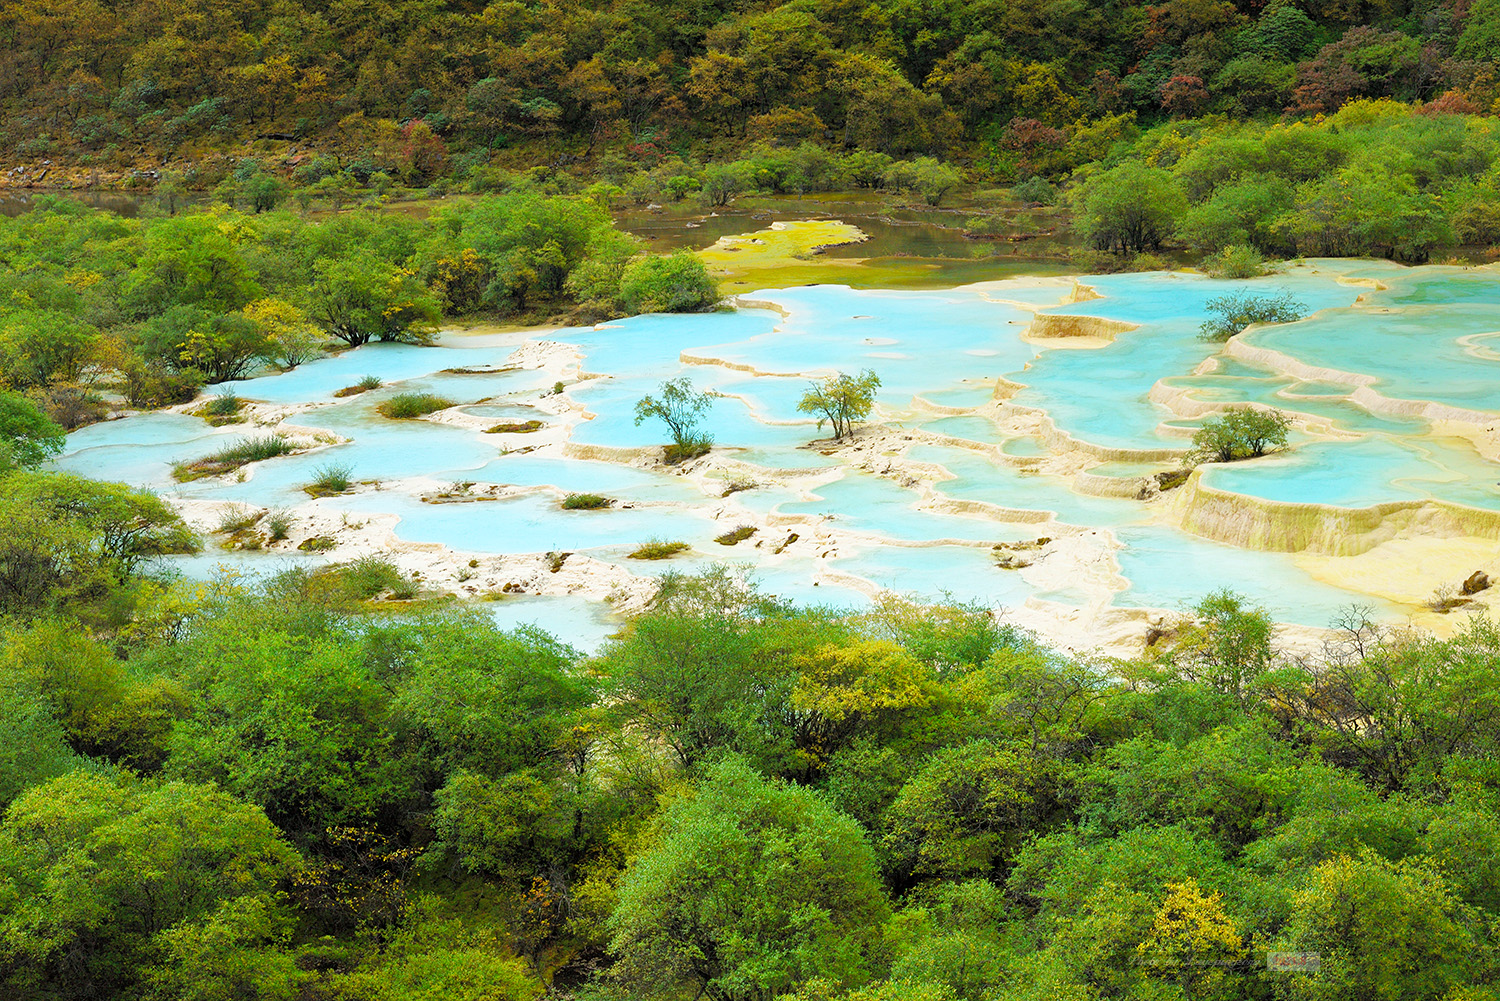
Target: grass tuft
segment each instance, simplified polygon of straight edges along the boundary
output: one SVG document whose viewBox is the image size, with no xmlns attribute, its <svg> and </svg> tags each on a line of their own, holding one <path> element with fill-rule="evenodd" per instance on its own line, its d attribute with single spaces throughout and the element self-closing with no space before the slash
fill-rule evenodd
<svg viewBox="0 0 1500 1001">
<path fill-rule="evenodd" d="M 562 508 L 566 510 L 593 510 L 607 508 L 614 503 L 612 499 L 600 495 L 574 493 L 565 497 L 561 504 Z"/>
<path fill-rule="evenodd" d="M 381 378 L 368 374 L 355 384 L 336 391 L 333 395 L 339 398 L 354 396 L 372 390 L 380 388 L 383 384 Z"/>
<path fill-rule="evenodd" d="M 419 393 L 401 393 L 377 405 L 378 412 L 387 418 L 400 420 L 417 418 L 433 412 L 449 408 L 454 405 L 451 401 L 433 394 Z"/>
<path fill-rule="evenodd" d="M 286 455 L 294 451 L 294 447 L 287 438 L 279 433 L 255 438 L 244 438 L 225 446 L 218 451 L 204 458 L 176 465 L 173 470 L 173 477 L 182 483 L 208 476 L 225 474 L 249 463 Z"/>
<path fill-rule="evenodd" d="M 507 423 L 497 424 L 487 429 L 485 433 L 489 434 L 504 433 L 529 433 L 541 430 L 545 426 L 544 422 L 537 420 L 529 420 L 522 423 Z"/>
<path fill-rule="evenodd" d="M 216 531 L 227 534 L 237 534 L 251 529 L 260 519 L 260 511 L 243 505 L 237 504 L 222 510 Z"/>
<path fill-rule="evenodd" d="M 278 508 L 269 512 L 266 521 L 270 541 L 282 541 L 288 537 L 293 521 L 291 512 L 284 508 Z"/>
<path fill-rule="evenodd" d="M 659 539 L 649 539 L 643 543 L 633 552 L 629 554 L 627 558 L 643 560 L 659 560 L 669 558 L 690 548 L 689 543 L 678 541 L 670 541 Z"/>
<path fill-rule="evenodd" d="M 329 464 L 314 470 L 315 480 L 304 488 L 305 492 L 314 497 L 332 496 L 347 491 L 351 484 L 352 468 L 346 465 Z"/>
</svg>

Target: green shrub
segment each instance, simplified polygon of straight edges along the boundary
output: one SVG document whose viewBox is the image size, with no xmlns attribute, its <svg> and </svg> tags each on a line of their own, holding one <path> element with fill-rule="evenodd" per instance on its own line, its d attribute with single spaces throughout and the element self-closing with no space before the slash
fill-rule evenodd
<svg viewBox="0 0 1500 1001">
<path fill-rule="evenodd" d="M 690 435 L 681 443 L 674 443 L 664 446 L 664 460 L 667 465 L 675 465 L 706 454 L 712 450 L 712 438 L 705 435 Z"/>
<path fill-rule="evenodd" d="M 379 404 L 376 410 L 384 416 L 391 419 L 412 419 L 453 406 L 453 401 L 431 394 L 419 393 L 401 393 Z"/>
<path fill-rule="evenodd" d="M 312 536 L 300 543 L 297 548 L 301 551 L 316 552 L 324 552 L 335 548 L 338 542 L 331 536 Z"/>
<path fill-rule="evenodd" d="M 1305 305 L 1293 298 L 1289 291 L 1283 290 L 1275 295 L 1258 295 L 1242 289 L 1211 299 L 1206 304 L 1210 311 L 1218 316 L 1205 322 L 1200 326 L 1200 339 L 1221 342 L 1229 339 L 1254 323 L 1288 323 L 1302 319 L 1307 314 Z"/>
<path fill-rule="evenodd" d="M 1057 189 L 1044 178 L 1034 175 L 1019 183 L 1011 189 L 1011 196 L 1017 200 L 1034 205 L 1051 205 L 1055 203 L 1057 198 Z"/>
<path fill-rule="evenodd" d="M 208 403 L 204 406 L 202 411 L 205 416 L 219 417 L 236 415 L 243 405 L 242 401 L 237 397 L 233 391 L 227 391 L 217 395 Z"/>
<path fill-rule="evenodd" d="M 643 543 L 633 552 L 629 554 L 627 558 L 643 560 L 657 560 L 666 559 L 690 548 L 688 543 L 677 541 L 670 541 L 659 539 L 650 539 Z"/>
<path fill-rule="evenodd" d="M 245 531 L 253 527 L 260 518 L 260 512 L 255 509 L 236 504 L 223 510 L 220 515 L 217 529 L 220 533 L 233 534 Z"/>
<path fill-rule="evenodd" d="M 613 504 L 613 500 L 600 495 L 573 493 L 564 498 L 561 505 L 564 510 L 592 510 L 606 508 Z"/>
<path fill-rule="evenodd" d="M 1236 245 L 1226 247 L 1217 254 L 1204 259 L 1200 268 L 1210 277 L 1218 279 L 1245 279 L 1263 276 L 1270 270 L 1261 254 L 1253 247 Z"/>
<path fill-rule="evenodd" d="M 157 363 L 148 363 L 132 356 L 123 367 L 125 396 L 131 407 L 151 409 L 189 402 L 197 396 L 204 383 L 203 374 L 195 369 L 171 371 Z"/>
<path fill-rule="evenodd" d="M 757 530 L 754 526 L 742 525 L 715 538 L 715 542 L 727 546 L 732 546 L 753 536 Z"/>
<path fill-rule="evenodd" d="M 271 541 L 281 541 L 288 537 L 293 520 L 290 512 L 284 508 L 278 508 L 269 512 L 266 519 L 266 524 Z"/>
<path fill-rule="evenodd" d="M 314 470 L 315 480 L 303 489 L 314 498 L 342 493 L 350 488 L 352 468 L 346 465 L 328 464 Z"/>
<path fill-rule="evenodd" d="M 221 475 L 250 463 L 286 455 L 294 452 L 294 447 L 284 435 L 273 434 L 260 437 L 241 439 L 204 458 L 176 465 L 173 470 L 174 479 L 184 482 L 212 475 Z"/>
<path fill-rule="evenodd" d="M 387 558 L 370 555 L 345 563 L 317 569 L 311 576 L 315 583 L 331 588 L 339 595 L 354 600 L 368 600 L 385 593 L 395 600 L 409 600 L 417 594 L 418 586 Z"/>
<path fill-rule="evenodd" d="M 23 396 L 0 389 L 0 473 L 15 466 L 37 466 L 61 453 L 66 441 L 64 430 L 32 402 Z"/>
</svg>

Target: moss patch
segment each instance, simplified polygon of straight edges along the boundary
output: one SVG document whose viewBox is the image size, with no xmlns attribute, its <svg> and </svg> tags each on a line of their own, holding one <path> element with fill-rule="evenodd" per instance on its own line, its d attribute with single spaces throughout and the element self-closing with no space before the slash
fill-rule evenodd
<svg viewBox="0 0 1500 1001">
<path fill-rule="evenodd" d="M 505 433 L 529 433 L 538 431 L 545 427 L 545 423 L 539 420 L 530 420 L 520 423 L 504 423 L 495 425 L 487 429 L 484 433 L 490 434 Z"/>
</svg>

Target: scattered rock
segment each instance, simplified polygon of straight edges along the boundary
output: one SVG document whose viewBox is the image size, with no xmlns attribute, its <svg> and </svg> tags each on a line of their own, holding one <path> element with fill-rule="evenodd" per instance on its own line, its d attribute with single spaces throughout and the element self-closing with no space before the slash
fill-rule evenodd
<svg viewBox="0 0 1500 1001">
<path fill-rule="evenodd" d="M 999 568 L 1016 570 L 1031 566 L 1036 560 L 1017 554 L 1037 551 L 1054 541 L 1049 537 L 1040 537 L 1034 540 L 996 543 L 991 549 L 996 553 L 996 564 Z"/>
<path fill-rule="evenodd" d="M 1461 584 L 1460 593 L 1465 596 L 1473 595 L 1489 588 L 1491 584 L 1489 577 L 1485 572 L 1476 570 Z"/>
</svg>

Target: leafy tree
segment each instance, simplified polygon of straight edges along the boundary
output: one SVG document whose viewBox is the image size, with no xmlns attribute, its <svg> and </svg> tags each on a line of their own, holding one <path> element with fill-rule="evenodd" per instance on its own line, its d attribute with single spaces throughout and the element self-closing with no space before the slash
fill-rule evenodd
<svg viewBox="0 0 1500 1001">
<path fill-rule="evenodd" d="M 140 255 L 125 281 L 123 290 L 126 308 L 142 319 L 176 306 L 192 306 L 216 315 L 230 312 L 261 296 L 263 291 L 248 267 L 242 248 L 232 237 L 245 235 L 223 226 L 211 215 L 199 212 L 155 220 L 144 229 Z"/>
<path fill-rule="evenodd" d="M 255 325 L 264 342 L 261 353 L 284 368 L 291 369 L 318 356 L 321 352 L 322 340 L 317 330 L 302 311 L 287 301 L 275 298 L 266 298 L 247 304 L 241 312 L 246 319 Z"/>
<path fill-rule="evenodd" d="M 717 285 L 700 259 L 690 252 L 680 251 L 671 255 L 651 255 L 625 268 L 620 280 L 620 298 L 626 313 L 671 313 L 698 312 L 714 308 L 720 301 Z"/>
<path fill-rule="evenodd" d="M 1222 907 L 1222 893 L 1203 893 L 1195 880 L 1190 878 L 1182 882 L 1168 883 L 1151 930 L 1135 951 L 1157 977 L 1175 982 L 1186 997 L 1210 997 L 1223 992 L 1231 969 L 1245 954 L 1240 932 Z"/>
<path fill-rule="evenodd" d="M 568 671 L 578 654 L 533 627 L 506 634 L 478 616 L 450 615 L 428 619 L 393 631 L 379 642 L 399 645 L 404 668 L 392 703 L 402 729 L 423 745 L 425 754 L 442 775 L 466 769 L 494 777 L 557 760 L 574 713 L 588 701 L 588 688 Z"/>
<path fill-rule="evenodd" d="M 565 861 L 578 818 L 578 805 L 565 787 L 544 771 L 517 771 L 495 778 L 466 771 L 455 772 L 435 795 L 434 828 L 440 839 L 435 849 L 452 854 L 467 871 L 500 874 L 524 874 L 553 869 Z"/>
<path fill-rule="evenodd" d="M 881 927 L 889 910 L 876 873 L 874 855 L 858 826 L 835 811 L 815 792 L 766 780 L 736 760 L 711 766 L 697 792 L 666 809 L 655 838 L 632 861 L 621 880 L 618 902 L 609 920 L 612 951 L 620 957 L 615 972 L 640 996 L 667 996 L 684 989 L 727 1001 L 775 996 L 814 976 L 853 987 L 869 979 L 876 969 Z"/>
<path fill-rule="evenodd" d="M 1190 461 L 1206 461 L 1229 462 L 1239 458 L 1263 456 L 1268 451 L 1287 447 L 1290 419 L 1281 411 L 1244 407 L 1227 409 L 1222 415 L 1206 420 L 1193 436 L 1193 447 L 1189 454 Z"/>
<path fill-rule="evenodd" d="M 1029 843 L 1018 855 L 1005 883 L 1011 896 L 1036 916 L 1031 925 L 1046 945 L 1031 967 L 1038 983 L 1055 982 L 1079 990 L 1125 994 L 1140 987 L 1145 971 L 1138 948 L 1150 938 L 1166 894 L 1166 884 L 1194 881 L 1210 893 L 1234 888 L 1234 875 L 1217 848 L 1175 827 L 1148 826 L 1103 839 L 1072 831 L 1047 834 Z"/>
<path fill-rule="evenodd" d="M 14 471 L 0 479 L 0 609 L 11 614 L 31 615 L 65 605 L 79 606 L 102 601 L 132 582 L 144 565 L 159 555 L 197 551 L 197 537 L 163 501 L 151 494 L 114 484 L 96 482 L 64 474 Z"/>
<path fill-rule="evenodd" d="M 879 377 L 871 370 L 864 370 L 855 378 L 841 372 L 819 384 L 814 384 L 798 403 L 798 412 L 818 415 L 818 426 L 820 430 L 825 422 L 831 425 L 836 441 L 853 434 L 853 424 L 866 420 L 873 409 L 875 392 L 881 384 Z"/>
<path fill-rule="evenodd" d="M 940 203 L 944 195 L 961 181 L 961 175 L 953 168 L 931 157 L 920 157 L 914 160 L 894 162 L 884 173 L 883 180 L 886 186 L 893 189 L 919 193 L 927 204 L 935 206 Z"/>
<path fill-rule="evenodd" d="M 887 830 L 883 843 L 895 881 L 901 886 L 927 878 L 990 876 L 1009 859 L 1031 829 L 1049 811 L 1051 782 L 1046 764 L 1017 749 L 983 740 L 939 751 L 902 788 L 886 815 Z"/>
<path fill-rule="evenodd" d="M 1495 0 L 1476 0 L 1468 9 L 1468 15 L 1457 43 L 1455 52 L 1460 58 L 1481 60 L 1500 58 L 1500 3 Z"/>
<path fill-rule="evenodd" d="M 713 164 L 705 168 L 701 180 L 701 190 L 702 196 L 709 206 L 716 208 L 726 206 L 738 195 L 746 190 L 750 185 L 750 174 L 748 165 L 737 163 Z"/>
<path fill-rule="evenodd" d="M 326 333 L 352 346 L 359 346 L 373 339 L 424 344 L 431 341 L 441 314 L 437 302 L 409 269 L 387 264 L 366 251 L 339 258 L 318 260 L 315 279 L 308 291 L 308 313 Z"/>
<path fill-rule="evenodd" d="M 1234 699 L 1242 699 L 1261 674 L 1270 669 L 1274 660 L 1272 641 L 1274 621 L 1265 609 L 1249 604 L 1243 596 L 1225 588 L 1208 594 L 1193 606 L 1193 621 L 1182 629 L 1168 656 L 1178 676 L 1205 685 Z"/>
<path fill-rule="evenodd" d="M 1454 899 L 1443 877 L 1431 865 L 1419 860 L 1393 863 L 1366 852 L 1356 856 L 1340 855 L 1317 866 L 1294 897 L 1291 920 L 1281 943 L 1289 951 L 1317 952 L 1322 959 L 1319 971 L 1300 979 L 1299 997 L 1439 999 L 1474 975 L 1477 941 L 1476 915 Z"/>
<path fill-rule="evenodd" d="M 69 747 L 65 733 L 44 696 L 25 679 L 7 677 L 0 681 L 0 810 L 6 807 L 23 791 L 83 766 L 86 762 Z"/>
<path fill-rule="evenodd" d="M 0 823 L 0 974 L 15 992 L 70 995 L 100 991 L 118 996 L 137 984 L 142 966 L 176 937 L 215 923 L 230 941 L 245 943 L 275 942 L 288 930 L 275 887 L 297 870 L 301 861 L 260 811 L 212 787 L 179 783 L 151 784 L 122 775 L 75 771 L 22 793 Z"/>
<path fill-rule="evenodd" d="M 731 750 L 750 756 L 780 757 L 787 752 L 761 722 L 768 691 L 776 691 L 778 670 L 765 656 L 753 627 L 757 618 L 778 616 L 783 610 L 722 567 L 715 567 L 699 576 L 664 575 L 650 611 L 634 619 L 624 633 L 606 649 L 595 666 L 602 680 L 604 714 L 624 733 L 638 732 L 667 749 L 684 766 L 695 767 L 716 753 Z"/>
<path fill-rule="evenodd" d="M 173 728 L 166 771 L 172 776 L 197 781 L 211 781 L 264 809 L 285 830 L 302 834 L 319 833 L 332 826 L 364 821 L 404 801 L 412 792 L 411 766 L 397 751 L 394 734 L 385 724 L 389 709 L 384 691 L 366 672 L 359 647 L 334 636 L 296 637 L 283 627 L 245 634 L 223 619 L 175 651 L 173 672 L 198 699 L 193 711 Z"/>
<path fill-rule="evenodd" d="M 1204 260 L 1202 268 L 1209 277 L 1219 279 L 1245 279 L 1263 276 L 1269 272 L 1263 257 L 1251 246 L 1226 246 L 1217 254 Z M 1223 328 L 1216 324 L 1211 336 L 1205 331 L 1204 339 L 1219 339 L 1218 334 Z M 1239 317 L 1228 317 L 1223 321 L 1225 326 L 1232 326 L 1238 322 Z"/>
<path fill-rule="evenodd" d="M 814 647 L 810 645 L 791 657 L 791 665 L 797 672 L 787 709 L 799 757 L 805 762 L 806 774 L 817 774 L 829 757 L 847 746 L 861 733 L 881 734 L 889 739 L 904 720 L 933 702 L 934 693 L 928 670 L 911 655 L 892 642 L 881 640 L 858 640 Z"/>
<path fill-rule="evenodd" d="M 1185 200 L 1174 177 L 1164 169 L 1147 167 L 1133 160 L 1097 175 L 1085 185 L 1082 195 L 1081 228 L 1092 247 L 1119 253 L 1140 253 L 1159 250 L 1173 230 L 1176 220 L 1185 206 Z"/>
<path fill-rule="evenodd" d="M 72 381 L 79 378 L 99 335 L 95 328 L 75 317 L 59 311 L 20 311 L 0 319 L 0 379 L 12 387 L 22 389 L 34 386 L 43 386 L 53 381 Z"/>
<path fill-rule="evenodd" d="M 9 469 L 36 466 L 61 453 L 65 445 L 65 432 L 33 403 L 20 395 L 0 389 L 0 474 Z"/>
<path fill-rule="evenodd" d="M 712 407 L 716 393 L 694 391 L 690 377 L 683 376 L 661 383 L 657 396 L 647 395 L 635 404 L 635 425 L 654 417 L 665 423 L 672 437 L 675 451 L 669 458 L 688 458 L 706 453 L 712 443 L 712 437 L 698 431 L 699 424 Z"/>
</svg>

